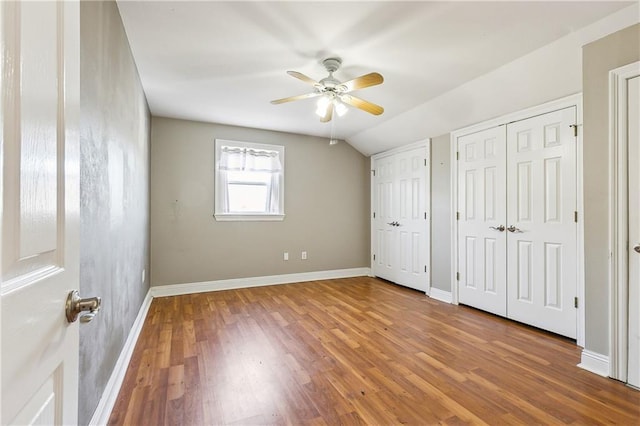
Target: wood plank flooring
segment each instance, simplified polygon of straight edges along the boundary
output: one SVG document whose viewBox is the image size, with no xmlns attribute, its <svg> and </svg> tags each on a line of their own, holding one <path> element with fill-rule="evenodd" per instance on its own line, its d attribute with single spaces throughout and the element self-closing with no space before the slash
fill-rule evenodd
<svg viewBox="0 0 640 426">
<path fill-rule="evenodd" d="M 113 425 L 247 425 L 278 424 L 309 425 L 474 424 L 640 424 L 640 393 L 614 380 L 603 378 L 575 367 L 581 354 L 575 342 L 469 308 L 437 302 L 418 292 L 372 278 L 363 277 L 216 292 L 154 299 L 109 423 Z"/>
</svg>

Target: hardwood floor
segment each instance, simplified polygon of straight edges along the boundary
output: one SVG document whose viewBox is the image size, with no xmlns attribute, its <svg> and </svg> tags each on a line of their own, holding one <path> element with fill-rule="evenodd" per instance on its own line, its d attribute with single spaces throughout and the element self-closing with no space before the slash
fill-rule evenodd
<svg viewBox="0 0 640 426">
<path fill-rule="evenodd" d="M 437 302 L 421 293 L 372 278 L 366 277 L 225 291 L 154 299 L 109 423 L 113 425 L 146 425 L 369 424 L 376 425 L 399 424 L 640 424 L 640 393 L 619 382 L 594 375 L 576 367 L 581 353 L 575 342 L 469 308 Z"/>
</svg>

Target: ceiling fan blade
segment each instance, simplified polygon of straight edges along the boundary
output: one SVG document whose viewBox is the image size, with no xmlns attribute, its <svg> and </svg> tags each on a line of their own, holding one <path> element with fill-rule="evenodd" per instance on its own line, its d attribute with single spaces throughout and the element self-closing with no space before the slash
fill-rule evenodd
<svg viewBox="0 0 640 426">
<path fill-rule="evenodd" d="M 322 93 L 318 92 L 315 92 L 311 93 L 288 97 L 271 101 L 272 104 L 279 104 L 287 102 L 299 100 L 316 97 L 321 95 Z"/>
<path fill-rule="evenodd" d="M 343 83 L 338 86 L 342 92 L 347 92 L 381 84 L 384 80 L 382 75 L 378 73 L 374 72 L 353 79 Z"/>
<path fill-rule="evenodd" d="M 333 103 L 329 103 L 324 117 L 321 117 L 320 121 L 324 123 L 324 122 L 328 122 L 331 121 L 333 113 L 334 107 Z"/>
<path fill-rule="evenodd" d="M 379 115 L 384 112 L 384 108 L 380 106 L 348 94 L 340 95 L 340 100 L 345 103 L 367 112 L 375 115 Z"/>
<path fill-rule="evenodd" d="M 307 76 L 299 72 L 295 71 L 287 71 L 287 75 L 288 74 L 302 81 L 312 85 L 316 87 L 322 87 L 322 85 L 318 82 Z"/>
</svg>

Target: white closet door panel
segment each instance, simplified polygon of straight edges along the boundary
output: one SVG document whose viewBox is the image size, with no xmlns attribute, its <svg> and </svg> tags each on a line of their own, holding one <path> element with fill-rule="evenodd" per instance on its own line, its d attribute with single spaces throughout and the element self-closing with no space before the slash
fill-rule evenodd
<svg viewBox="0 0 640 426">
<path fill-rule="evenodd" d="M 395 282 L 422 291 L 427 291 L 426 266 L 427 246 L 428 242 L 426 237 L 427 233 L 428 223 L 425 216 L 426 212 L 426 148 L 423 147 L 395 154 L 396 170 L 396 182 L 399 194 L 396 231 L 399 237 L 398 266 Z"/>
<path fill-rule="evenodd" d="M 395 167 L 393 156 L 388 156 L 376 160 L 374 169 L 375 171 L 374 183 L 375 189 L 375 205 L 374 210 L 376 214 L 374 219 L 375 229 L 374 240 L 375 254 L 375 258 L 373 262 L 373 271 L 376 276 L 393 281 L 395 280 L 395 274 L 397 254 L 395 248 L 397 244 L 396 232 L 394 228 L 391 224 L 394 220 L 396 209 L 395 205 L 397 196 L 394 191 Z"/>
<path fill-rule="evenodd" d="M 458 138 L 458 150 L 459 154 L 458 167 L 458 207 L 459 211 L 458 230 L 458 239 L 459 302 L 500 315 L 506 316 L 506 274 L 505 267 L 506 247 L 506 232 L 495 229 L 506 225 L 505 185 L 506 163 L 505 128 L 500 126 Z"/>
<path fill-rule="evenodd" d="M 508 286 L 507 317 L 570 337 L 576 338 L 576 311 L 573 303 L 576 292 L 576 263 L 577 227 L 574 217 L 576 209 L 576 138 L 571 127 L 576 121 L 576 107 L 572 107 L 508 124 L 507 129 L 507 225 L 516 229 L 507 235 L 507 278 Z"/>
</svg>

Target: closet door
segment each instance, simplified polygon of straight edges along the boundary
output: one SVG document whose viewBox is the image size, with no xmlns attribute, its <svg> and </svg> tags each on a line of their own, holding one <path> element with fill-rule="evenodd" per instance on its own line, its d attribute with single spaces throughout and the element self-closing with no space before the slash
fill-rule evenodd
<svg viewBox="0 0 640 426">
<path fill-rule="evenodd" d="M 393 156 L 388 156 L 375 159 L 374 166 L 374 189 L 373 193 L 374 199 L 374 219 L 374 234 L 372 239 L 374 249 L 373 270 L 374 275 L 395 282 L 396 276 L 397 252 L 395 248 L 397 244 L 397 237 L 394 224 L 396 212 L 397 197 L 394 184 L 395 176 L 395 165 Z"/>
<path fill-rule="evenodd" d="M 375 158 L 374 163 L 373 194 L 373 233 L 372 237 L 373 257 L 373 274 L 377 276 L 402 285 L 426 292 L 428 288 L 428 277 L 427 273 L 429 240 L 427 210 L 427 147 L 420 147 L 413 149 Z"/>
<path fill-rule="evenodd" d="M 506 163 L 505 126 L 499 126 L 458 138 L 458 246 L 459 302 L 499 315 L 506 316 L 506 230 L 505 181 Z"/>
<path fill-rule="evenodd" d="M 428 241 L 427 235 L 428 223 L 426 213 L 426 167 L 427 159 L 425 147 L 395 154 L 396 173 L 395 180 L 397 196 L 396 229 L 397 246 L 396 251 L 397 259 L 396 282 L 409 287 L 426 292 L 427 290 L 426 265 Z"/>
<path fill-rule="evenodd" d="M 570 337 L 576 338 L 576 311 L 573 300 L 576 295 L 577 227 L 575 220 L 576 204 L 576 138 L 572 127 L 576 122 L 576 107 L 572 107 L 511 123 L 507 127 L 507 281 L 508 285 L 507 312 L 509 318 Z"/>
</svg>

